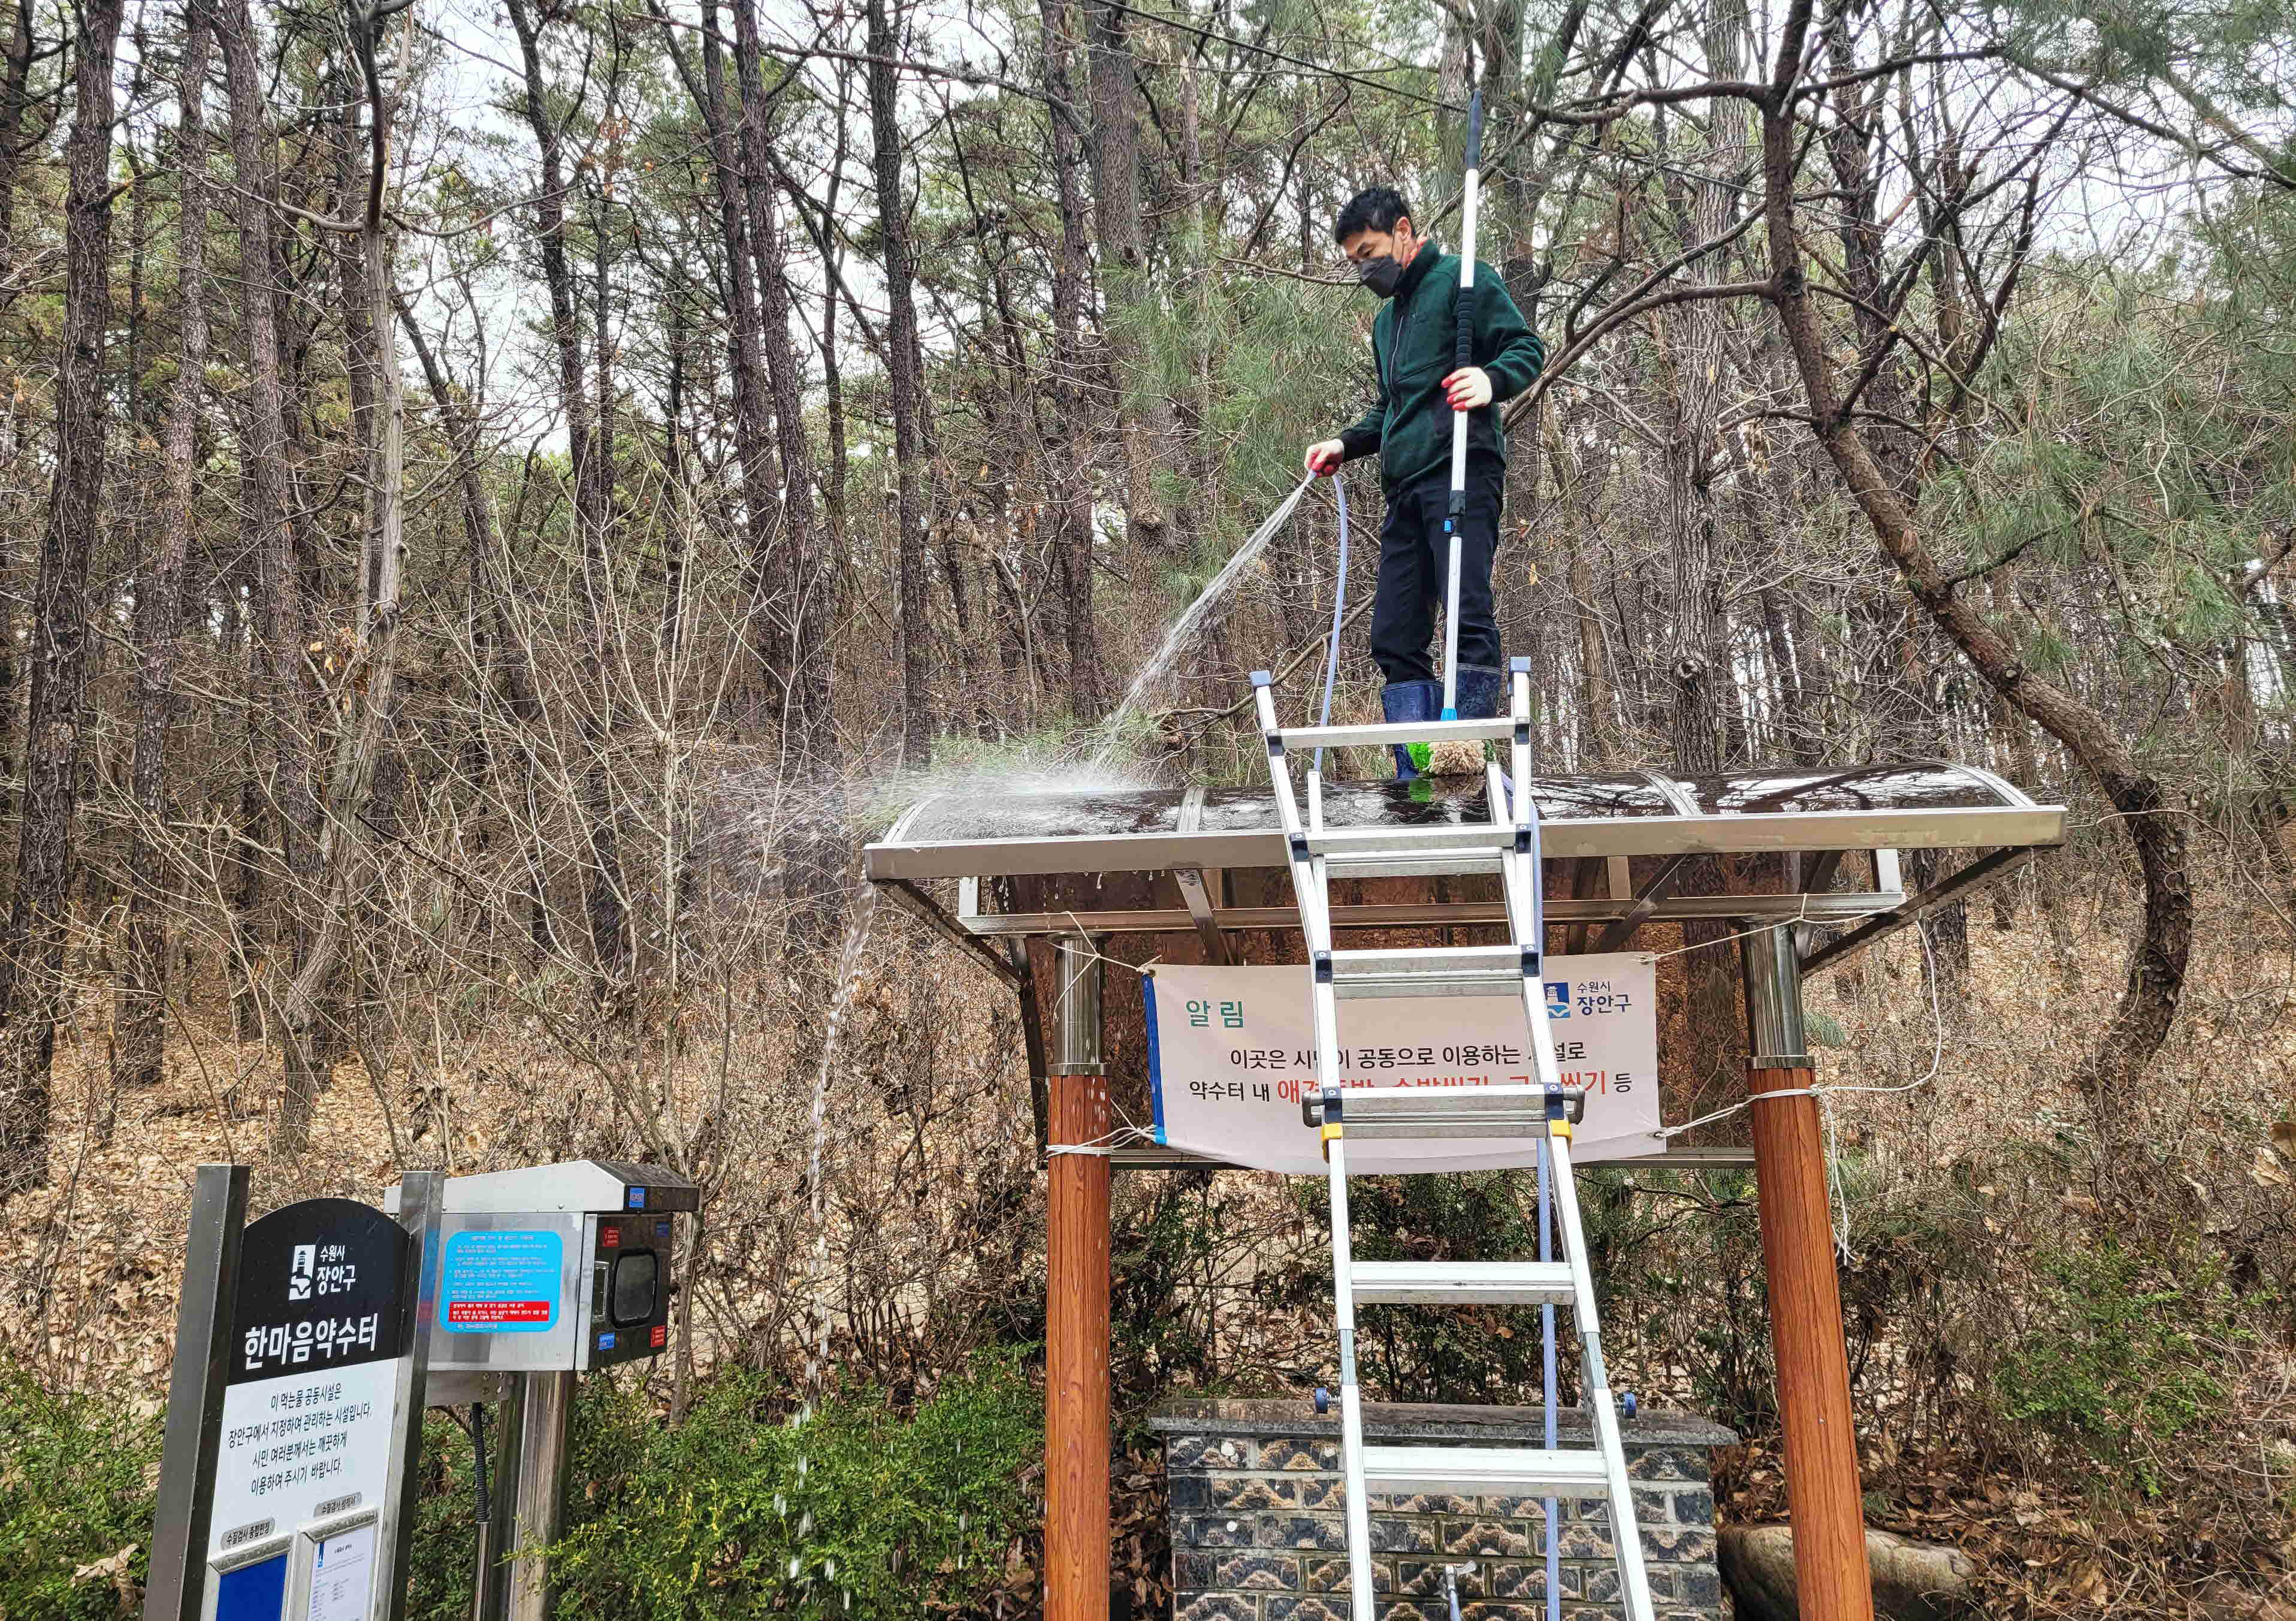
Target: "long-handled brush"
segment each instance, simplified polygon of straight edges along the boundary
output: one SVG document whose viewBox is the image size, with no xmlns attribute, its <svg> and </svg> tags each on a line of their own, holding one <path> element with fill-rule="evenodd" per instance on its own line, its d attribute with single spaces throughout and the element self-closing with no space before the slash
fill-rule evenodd
<svg viewBox="0 0 2296 1621">
<path fill-rule="evenodd" d="M 1457 720 L 1457 657 L 1463 539 L 1460 531 L 1465 503 L 1465 481 L 1471 413 L 1454 410 L 1449 498 L 1444 528 L 1448 542 L 1445 614 L 1442 720 Z M 1456 311 L 1455 371 L 1472 366 L 1476 309 L 1475 283 L 1482 104 L 1479 90 L 1471 95 L 1465 145 L 1461 260 Z M 1450 739 L 1432 745 L 1423 774 L 1436 776 L 1480 776 L 1485 756 L 1480 743 Z"/>
</svg>

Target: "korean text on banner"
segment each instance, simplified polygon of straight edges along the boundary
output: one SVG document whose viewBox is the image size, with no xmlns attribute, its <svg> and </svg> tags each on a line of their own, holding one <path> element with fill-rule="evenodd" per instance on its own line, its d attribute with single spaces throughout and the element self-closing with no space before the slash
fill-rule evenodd
<svg viewBox="0 0 2296 1621">
<path fill-rule="evenodd" d="M 1167 965 L 1144 978 L 1158 1141 L 1242 1166 L 1312 1174 L 1323 1169 L 1318 1135 L 1302 1123 L 1300 1096 L 1315 1085 L 1315 1043 L 1308 969 L 1300 966 L 1228 967 Z M 1541 975 L 1561 1079 L 1587 1089 L 1587 1115 L 1575 1134 L 1574 1156 L 1583 1163 L 1660 1153 L 1655 959 L 1639 952 L 1547 958 Z M 1530 1084 L 1533 1081 L 1528 1024 L 1519 996 L 1349 999 L 1338 1008 L 1341 1076 L 1348 1089 Z M 1350 1168 L 1362 1172 L 1446 1171 L 1536 1164 L 1536 1137 L 1481 1140 L 1368 1140 L 1350 1150 Z"/>
</svg>

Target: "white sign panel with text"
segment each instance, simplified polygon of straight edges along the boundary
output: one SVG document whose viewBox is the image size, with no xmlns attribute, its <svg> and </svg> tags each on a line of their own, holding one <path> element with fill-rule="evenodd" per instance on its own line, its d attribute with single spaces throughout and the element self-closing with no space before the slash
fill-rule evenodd
<svg viewBox="0 0 2296 1621">
<path fill-rule="evenodd" d="M 1296 1173 L 1319 1173 L 1323 1162 L 1317 1133 L 1302 1122 L 1300 1097 L 1316 1083 L 1309 969 L 1292 965 L 1273 967 L 1159 966 L 1144 979 L 1158 1142 L 1236 1164 Z M 1654 959 L 1642 952 L 1547 958 L 1541 975 L 1561 1078 L 1587 1089 L 1587 1116 L 1573 1137 L 1578 1162 L 1626 1159 L 1660 1152 Z M 1339 1005 L 1341 1076 L 1346 1088 L 1456 1087 L 1531 1083 L 1529 1029 L 1519 996 L 1349 999 Z M 1350 1148 L 1351 1171 L 1445 1171 L 1536 1164 L 1536 1137 L 1487 1140 L 1368 1140 Z"/>
</svg>

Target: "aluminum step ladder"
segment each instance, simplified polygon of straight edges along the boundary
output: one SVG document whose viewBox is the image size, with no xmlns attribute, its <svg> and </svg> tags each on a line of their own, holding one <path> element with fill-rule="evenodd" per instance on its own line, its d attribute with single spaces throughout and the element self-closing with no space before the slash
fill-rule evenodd
<svg viewBox="0 0 2296 1621">
<path fill-rule="evenodd" d="M 1322 1133 L 1329 1183 L 1352 1621 L 1375 1621 L 1367 1494 L 1444 1493 L 1543 1496 L 1548 1530 L 1551 1608 L 1558 1497 L 1595 1499 L 1607 1502 L 1625 1621 L 1652 1621 L 1652 1609 L 1614 1400 L 1608 1385 L 1569 1146 L 1584 1095 L 1559 1082 L 1539 967 L 1543 930 L 1538 826 L 1530 785 L 1529 661 L 1510 663 L 1510 712 L 1504 717 L 1380 725 L 1280 727 L 1267 671 L 1253 672 L 1254 695 L 1312 973 L 1317 1086 L 1302 1112 Z M 1356 1362 L 1354 1310 L 1357 1303 L 1444 1305 L 1538 1304 L 1544 1308 L 1546 1348 L 1546 1447 L 1365 1446 Z M 1350 1248 L 1346 1153 L 1349 1140 L 1519 1138 L 1542 1135 L 1540 1259 L 1488 1263 L 1353 1261 Z M 1459 1089 L 1341 1090 L 1337 1005 L 1342 998 L 1519 995 L 1529 1024 L 1535 1083 Z M 1512 778 L 1487 761 L 1488 824 L 1371 829 L 1327 829 L 1322 822 L 1322 747 L 1455 740 L 1509 742 Z M 1502 876 L 1511 942 L 1505 945 L 1341 950 L 1333 946 L 1329 885 L 1332 879 L 1459 873 L 1496 872 Z M 1581 1379 L 1595 1446 L 1567 1449 L 1556 1445 L 1554 1308 L 1572 1312 L 1582 1348 Z M 1305 775 L 1305 816 L 1292 779 L 1290 752 L 1316 748 Z M 1552 1255 L 1548 1235 L 1559 1225 L 1562 1258 Z M 1555 1222 L 1546 1220 L 1550 1184 Z"/>
</svg>

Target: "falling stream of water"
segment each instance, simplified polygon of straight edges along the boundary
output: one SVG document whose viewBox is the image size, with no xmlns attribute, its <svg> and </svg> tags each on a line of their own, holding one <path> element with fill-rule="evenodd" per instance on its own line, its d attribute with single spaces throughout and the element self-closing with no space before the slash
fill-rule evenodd
<svg viewBox="0 0 2296 1621">
<path fill-rule="evenodd" d="M 876 886 L 865 883 L 846 930 L 833 994 L 827 1016 L 811 1101 L 809 1152 L 807 1176 L 813 1239 L 805 1289 L 812 1304 L 802 1396 L 790 1423 L 803 1427 L 819 1411 L 829 1340 L 830 1303 L 823 1285 L 827 1265 L 828 1234 L 824 1170 L 827 1129 L 827 1095 L 842 1025 L 859 978 L 877 905 Z M 1102 745 L 1083 773 L 1062 773 L 1058 786 L 1074 786 L 1077 778 L 1103 774 L 1121 739 L 1120 725 L 1201 626 L 1212 607 L 1283 527 L 1313 481 L 1305 479 L 1244 543 L 1172 626 L 1107 720 Z M 1043 791 L 1055 784 L 1034 778 L 1001 784 L 1008 791 Z M 806 1557 L 801 1550 L 790 1559 L 789 1575 L 792 1581 L 806 1580 Z M 809 1510 L 800 1508 L 797 1533 L 800 1545 L 808 1539 L 814 1523 Z M 809 1471 L 809 1458 L 801 1445 L 795 1468 L 800 1493 Z M 784 1493 L 775 1493 L 775 1510 L 785 1518 L 790 1506 Z M 829 1559 L 821 1569 L 824 1578 L 835 1581 L 836 1563 Z M 845 1588 L 842 1607 L 850 1609 L 851 1590 Z M 959 1512 L 960 1534 L 970 1517 Z"/>
<path fill-rule="evenodd" d="M 1175 621 L 1153 654 L 1144 662 L 1117 707 L 1103 724 L 1104 738 L 1090 763 L 1093 770 L 1103 768 L 1121 742 L 1121 723 L 1147 691 L 1167 672 L 1177 656 L 1201 627 L 1214 605 L 1283 527 L 1314 480 L 1304 479 L 1237 551 L 1188 608 Z"/>
<path fill-rule="evenodd" d="M 839 1036 L 858 981 L 877 906 L 877 885 L 864 882 L 854 912 L 849 920 L 824 1034 L 811 1102 L 810 1140 L 807 1184 L 814 1239 L 805 1288 L 813 1304 L 802 1396 L 791 1425 L 800 1428 L 819 1410 L 829 1338 L 830 1303 L 824 1287 L 828 1242 L 824 1171 L 827 1120 L 827 1096 Z M 813 1520 L 809 1510 L 801 1511 L 796 1535 L 801 1545 L 809 1535 Z M 809 1457 L 800 1444 L 796 1468 L 800 1490 L 809 1471 Z M 789 1573 L 792 1580 L 805 1579 L 803 1551 L 791 1556 Z M 832 1582 L 837 1576 L 834 1559 L 826 1562 L 822 1575 Z M 786 1517 L 786 1499 L 776 1494 L 776 1510 Z M 850 1609 L 851 1592 L 844 1591 L 844 1608 Z"/>
<path fill-rule="evenodd" d="M 811 1102 L 811 1132 L 808 1174 L 809 1216 L 814 1227 L 814 1246 L 808 1271 L 808 1293 L 815 1303 L 812 1341 L 808 1349 L 805 1395 L 797 1418 L 800 1423 L 814 1412 L 820 1390 L 828 1337 L 828 1300 L 820 1285 L 826 1263 L 827 1236 L 824 1166 L 827 1120 L 826 1098 L 840 1029 L 857 981 L 877 903 L 877 885 L 865 883 L 854 913 L 849 921 L 825 1027 Z"/>
</svg>

